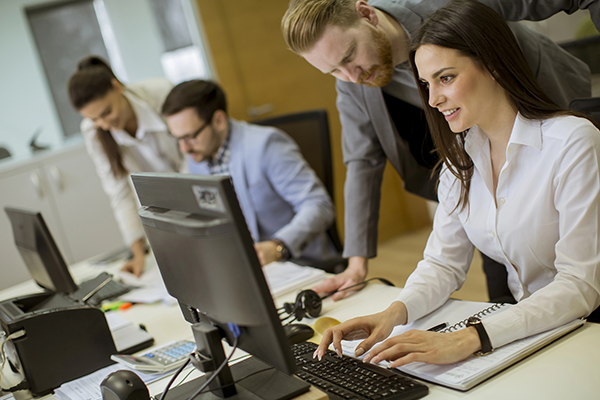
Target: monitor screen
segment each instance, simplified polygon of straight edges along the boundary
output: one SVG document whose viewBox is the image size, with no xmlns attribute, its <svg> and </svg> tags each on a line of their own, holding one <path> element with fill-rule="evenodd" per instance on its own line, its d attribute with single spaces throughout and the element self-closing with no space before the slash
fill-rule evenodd
<svg viewBox="0 0 600 400">
<path fill-rule="evenodd" d="M 32 278 L 42 287 L 50 291 L 72 293 L 76 291 L 78 287 L 75 283 L 61 254 L 41 214 L 42 213 L 14 208 L 4 207 L 12 226 L 15 243 Z"/>
<path fill-rule="evenodd" d="M 293 373 L 297 368 L 265 279 L 231 181 L 230 177 L 149 173 L 132 175 L 132 180 L 141 204 L 139 215 L 168 292 L 182 304 L 196 309 L 201 316 L 207 318 L 216 326 L 224 326 L 228 323 L 237 324 L 241 329 L 238 346 L 242 349 L 287 374 Z"/>
</svg>

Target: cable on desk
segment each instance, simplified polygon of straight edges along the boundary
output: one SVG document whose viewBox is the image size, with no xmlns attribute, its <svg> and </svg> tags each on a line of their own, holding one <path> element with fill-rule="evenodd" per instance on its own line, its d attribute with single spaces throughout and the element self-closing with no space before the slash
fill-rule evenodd
<svg viewBox="0 0 600 400">
<path fill-rule="evenodd" d="M 190 396 L 187 400 L 192 400 L 202 392 L 218 375 L 221 371 L 229 362 L 233 354 L 237 348 L 239 339 L 235 335 L 233 348 L 230 354 L 221 364 L 215 371 L 195 393 Z"/>
<path fill-rule="evenodd" d="M 13 392 L 18 390 L 27 389 L 28 385 L 27 381 L 23 381 L 11 388 L 2 388 L 2 379 L 4 375 L 4 368 L 8 358 L 6 350 L 6 344 L 13 339 L 21 337 L 25 335 L 25 332 L 22 328 L 21 330 L 14 332 L 3 339 L 0 345 L 0 354 L 2 361 L 0 367 L 0 390 L 7 392 Z M 2 338 L 7 334 L 2 331 Z"/>
<path fill-rule="evenodd" d="M 205 382 L 193 395 L 188 398 L 188 400 L 192 400 L 202 392 L 218 375 L 225 366 L 230 362 L 231 358 L 236 350 L 238 345 L 239 337 L 241 335 L 241 331 L 238 325 L 232 323 L 228 323 L 228 327 L 234 336 L 234 342 L 232 350 L 228 357 L 227 357 L 215 371 Z M 190 361 L 189 357 L 185 364 L 181 366 L 172 378 L 167 385 L 160 398 L 160 400 L 164 400 L 169 389 L 177 377 L 185 367 Z"/>
<path fill-rule="evenodd" d="M 187 361 L 179 368 L 168 383 L 160 398 L 160 400 L 164 400 L 168 391 L 173 383 L 177 377 L 190 362 L 190 358 L 188 357 Z"/>
<path fill-rule="evenodd" d="M 376 280 L 378 280 L 383 283 L 389 286 L 395 286 L 392 282 L 384 278 L 378 277 L 374 277 L 364 281 L 350 286 L 345 288 L 336 290 L 320 298 L 323 300 L 339 292 L 345 291 L 356 287 L 361 285 L 365 285 L 371 281 Z"/>
<path fill-rule="evenodd" d="M 294 302 L 287 302 L 282 305 L 284 306 L 277 309 L 279 319 L 283 325 L 287 325 L 296 321 L 300 321 L 307 316 L 315 318 L 320 315 L 322 307 L 322 301 L 336 293 L 352 289 L 362 285 L 363 287 L 371 281 L 378 280 L 383 283 L 390 286 L 394 286 L 392 282 L 384 278 L 374 277 L 342 289 L 336 290 L 322 297 L 318 293 L 311 289 L 303 290 L 298 293 Z"/>
<path fill-rule="evenodd" d="M 195 369 L 191 369 L 183 379 L 178 383 L 173 387 L 177 387 L 184 383 L 186 380 Z M 249 355 L 247 354 L 241 356 L 230 360 L 230 363 L 235 363 L 236 361 L 244 359 L 249 357 Z M 244 377 L 233 383 L 236 383 L 248 377 Z M 215 390 L 221 389 L 223 387 L 220 387 Z"/>
<path fill-rule="evenodd" d="M 177 387 L 184 383 L 186 380 L 195 369 L 193 367 L 184 378 L 176 385 L 174 386 Z"/>
</svg>

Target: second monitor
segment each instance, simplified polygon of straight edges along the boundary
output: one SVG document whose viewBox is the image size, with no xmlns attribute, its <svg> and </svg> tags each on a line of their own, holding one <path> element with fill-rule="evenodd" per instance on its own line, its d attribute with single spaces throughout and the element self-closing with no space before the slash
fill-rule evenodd
<svg viewBox="0 0 600 400">
<path fill-rule="evenodd" d="M 239 347 L 276 369 L 265 368 L 263 363 L 242 365 L 237 376 L 224 372 L 210 388 L 221 393 L 222 397 L 237 396 L 236 392 L 257 392 L 267 390 L 273 398 L 291 398 L 309 389 L 308 385 L 290 376 L 297 368 L 260 265 L 231 181 L 229 177 L 169 174 L 132 174 L 132 180 L 142 206 L 139 214 L 168 292 L 178 300 L 184 310 L 189 310 L 197 347 L 204 357 L 211 359 L 213 370 L 223 361 L 223 352 L 220 342 L 221 336 L 231 344 L 237 338 Z M 253 374 L 260 370 L 266 371 L 238 384 L 234 383 L 242 375 Z M 215 343 L 215 334 L 219 343 Z"/>
</svg>

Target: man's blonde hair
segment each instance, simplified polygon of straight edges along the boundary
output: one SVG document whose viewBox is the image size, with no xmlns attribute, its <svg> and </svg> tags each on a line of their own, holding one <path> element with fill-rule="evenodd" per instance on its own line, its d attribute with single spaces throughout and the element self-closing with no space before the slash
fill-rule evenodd
<svg viewBox="0 0 600 400">
<path fill-rule="evenodd" d="M 281 26 L 284 39 L 289 49 L 298 54 L 309 51 L 320 38 L 326 26 L 330 25 L 334 25 L 344 28 L 348 28 L 358 24 L 359 17 L 355 9 L 356 0 L 290 0 L 288 8 L 282 20 Z"/>
</svg>

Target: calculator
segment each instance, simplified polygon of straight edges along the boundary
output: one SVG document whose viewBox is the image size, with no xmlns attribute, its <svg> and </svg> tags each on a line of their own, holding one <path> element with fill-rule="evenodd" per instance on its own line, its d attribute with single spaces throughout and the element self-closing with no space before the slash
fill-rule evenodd
<svg viewBox="0 0 600 400">
<path fill-rule="evenodd" d="M 191 341 L 181 340 L 164 345 L 151 350 L 139 356 L 118 354 L 110 356 L 112 360 L 125 365 L 135 370 L 150 373 L 164 373 L 178 368 L 186 362 L 189 354 L 195 350 L 195 343 Z"/>
</svg>

